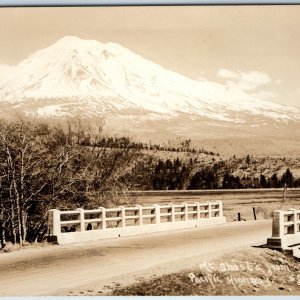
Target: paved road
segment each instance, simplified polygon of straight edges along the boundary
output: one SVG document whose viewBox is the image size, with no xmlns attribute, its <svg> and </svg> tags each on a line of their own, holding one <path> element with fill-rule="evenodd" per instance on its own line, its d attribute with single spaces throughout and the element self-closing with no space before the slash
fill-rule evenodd
<svg viewBox="0 0 300 300">
<path fill-rule="evenodd" d="M 240 249 L 263 244 L 271 234 L 271 221 L 257 221 L 255 222 L 236 222 L 227 224 L 174 232 L 160 233 L 149 235 L 99 241 L 86 244 L 81 244 L 49 247 L 36 249 L 26 249 L 21 251 L 0 255 L 0 296 L 7 296 L 66 295 L 71 290 L 94 283 L 99 286 L 104 283 L 110 282 L 114 277 L 123 275 L 128 277 L 141 271 L 168 264 L 172 267 L 172 271 L 180 271 L 184 266 L 183 262 L 195 257 L 207 259 L 213 259 Z"/>
</svg>

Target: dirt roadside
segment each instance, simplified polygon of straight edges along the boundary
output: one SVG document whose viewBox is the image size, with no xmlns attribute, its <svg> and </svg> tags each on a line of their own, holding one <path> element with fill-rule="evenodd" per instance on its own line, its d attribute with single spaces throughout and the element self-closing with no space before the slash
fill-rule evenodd
<svg viewBox="0 0 300 300">
<path fill-rule="evenodd" d="M 285 295 L 293 296 L 300 295 L 300 264 L 289 254 L 276 251 L 265 248 L 254 248 L 250 247 L 241 251 L 235 255 L 230 254 L 211 260 L 207 259 L 198 261 L 198 265 L 182 271 L 156 277 L 148 278 L 139 278 L 134 284 L 128 285 L 124 285 L 119 282 L 114 284 L 111 289 L 107 294 L 116 296 L 123 295 L 127 296 L 131 295 L 154 296 L 193 296 L 197 295 L 206 296 L 248 296 L 253 295 L 260 296 L 264 295 L 275 296 Z M 80 294 L 87 295 L 95 295 L 91 289 L 90 290 L 80 291 Z"/>
</svg>

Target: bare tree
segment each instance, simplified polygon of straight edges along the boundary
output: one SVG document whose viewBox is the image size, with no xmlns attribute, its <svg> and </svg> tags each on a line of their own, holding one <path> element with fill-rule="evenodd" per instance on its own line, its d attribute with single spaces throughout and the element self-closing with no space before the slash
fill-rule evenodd
<svg viewBox="0 0 300 300">
<path fill-rule="evenodd" d="M 0 211 L 5 239 L 5 232 L 13 243 L 17 242 L 22 245 L 26 241 L 32 241 L 36 240 L 45 233 L 47 213 L 47 209 L 54 208 L 93 207 L 97 205 L 108 205 L 119 203 L 124 196 L 124 192 L 129 184 L 121 180 L 130 170 L 130 166 L 136 158 L 138 151 L 131 148 L 129 139 L 119 148 L 112 148 L 93 146 L 87 146 L 82 142 L 89 138 L 98 138 L 84 122 L 68 122 L 67 132 L 62 126 L 51 126 L 22 119 L 16 121 L 0 123 L 0 175 L 1 181 L 0 204 Z M 98 130 L 97 135 L 102 131 Z"/>
</svg>

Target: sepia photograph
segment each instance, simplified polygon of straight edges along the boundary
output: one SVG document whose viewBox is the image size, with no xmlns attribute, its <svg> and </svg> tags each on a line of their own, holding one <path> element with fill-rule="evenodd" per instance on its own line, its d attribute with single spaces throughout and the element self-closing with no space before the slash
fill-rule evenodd
<svg viewBox="0 0 300 300">
<path fill-rule="evenodd" d="M 300 5 L 193 5 L 34 7 L 0 7 L 0 297 L 19 296 L 300 296 Z"/>
</svg>

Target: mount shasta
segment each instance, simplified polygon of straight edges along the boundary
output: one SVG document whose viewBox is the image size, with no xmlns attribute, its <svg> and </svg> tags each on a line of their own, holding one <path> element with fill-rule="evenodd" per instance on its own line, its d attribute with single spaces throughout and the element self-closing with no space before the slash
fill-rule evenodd
<svg viewBox="0 0 300 300">
<path fill-rule="evenodd" d="M 43 118 L 66 118 L 70 117 L 101 118 L 105 120 L 105 129 L 110 132 L 125 134 L 144 139 L 153 139 L 159 141 L 178 136 L 187 137 L 202 143 L 206 140 L 212 146 L 216 146 L 216 141 L 232 140 L 239 139 L 239 143 L 254 137 L 257 141 L 271 143 L 277 140 L 284 141 L 286 145 L 295 140 L 299 141 L 300 117 L 300 108 L 287 106 L 257 99 L 239 90 L 205 80 L 196 81 L 165 69 L 119 45 L 114 43 L 104 44 L 94 40 L 85 40 L 75 37 L 64 37 L 46 49 L 39 50 L 13 68 L 0 64 L 0 114 L 4 117 L 9 117 L 15 112 L 24 113 L 28 116 Z"/>
</svg>

